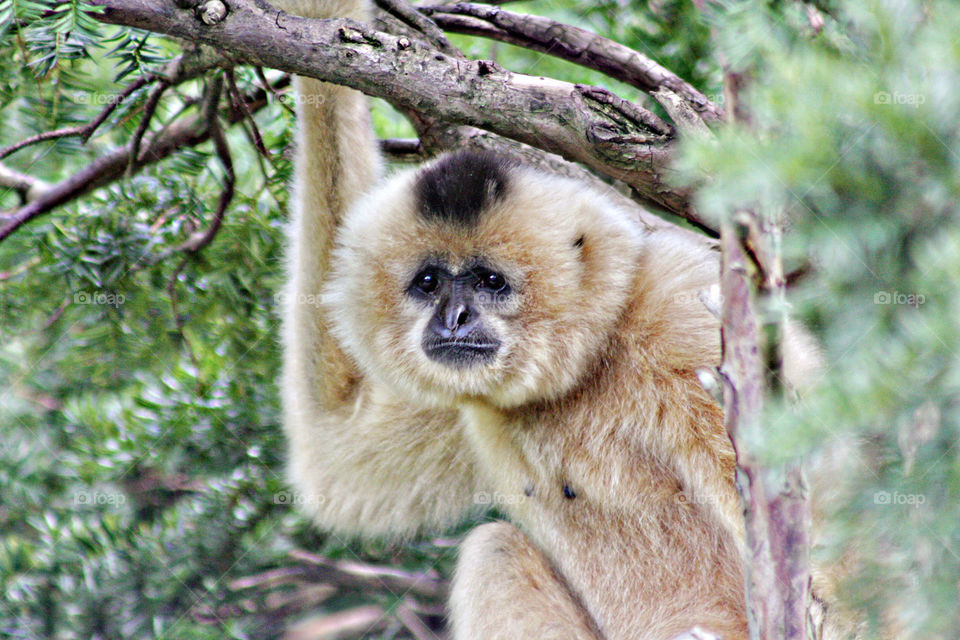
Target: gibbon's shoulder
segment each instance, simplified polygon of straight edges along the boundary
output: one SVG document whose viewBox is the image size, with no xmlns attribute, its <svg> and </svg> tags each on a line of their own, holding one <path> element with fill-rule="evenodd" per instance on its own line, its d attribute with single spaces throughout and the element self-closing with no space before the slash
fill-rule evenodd
<svg viewBox="0 0 960 640">
<path fill-rule="evenodd" d="M 690 233 L 657 228 L 646 234 L 635 277 L 634 291 L 624 317 L 630 334 L 643 342 L 647 352 L 654 352 L 661 364 L 677 369 L 685 369 L 716 366 L 720 364 L 721 353 L 719 309 L 721 302 L 719 278 L 720 272 L 720 254 L 707 238 L 701 239 Z"/>
</svg>

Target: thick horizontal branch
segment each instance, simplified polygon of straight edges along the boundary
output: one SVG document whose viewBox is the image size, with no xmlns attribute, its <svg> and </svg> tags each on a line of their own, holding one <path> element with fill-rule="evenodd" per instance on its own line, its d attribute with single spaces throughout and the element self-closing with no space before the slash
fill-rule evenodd
<svg viewBox="0 0 960 640">
<path fill-rule="evenodd" d="M 402 110 L 419 110 L 447 122 L 477 126 L 582 163 L 601 173 L 620 179 L 659 207 L 685 217 L 691 215 L 687 194 L 665 184 L 674 130 L 655 115 L 604 90 L 509 72 L 490 62 L 459 60 L 407 38 L 374 31 L 350 20 L 307 20 L 276 10 L 260 0 L 232 0 L 228 15 L 215 25 L 206 25 L 193 10 L 179 9 L 173 0 L 92 0 L 106 9 L 96 17 L 107 22 L 135 27 L 207 44 L 235 56 L 239 61 L 266 66 L 345 85 L 387 100 Z"/>
<path fill-rule="evenodd" d="M 449 5 L 419 8 L 441 28 L 452 32 L 485 37 L 549 54 L 601 72 L 650 93 L 666 88 L 683 99 L 706 121 L 720 121 L 724 111 L 686 81 L 648 57 L 626 46 L 579 27 L 563 24 L 542 16 L 519 14 L 483 4 L 457 3 Z"/>
</svg>

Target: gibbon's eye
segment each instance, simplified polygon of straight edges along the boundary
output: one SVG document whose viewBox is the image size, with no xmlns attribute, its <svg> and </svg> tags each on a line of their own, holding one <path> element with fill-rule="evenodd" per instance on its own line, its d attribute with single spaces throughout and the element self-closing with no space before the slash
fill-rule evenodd
<svg viewBox="0 0 960 640">
<path fill-rule="evenodd" d="M 501 275 L 495 272 L 489 271 L 479 272 L 476 287 L 481 290 L 496 293 L 501 292 L 508 287 L 505 278 Z"/>
<path fill-rule="evenodd" d="M 439 287 L 439 277 L 434 271 L 423 271 L 416 276 L 413 285 L 419 292 L 426 294 L 431 294 Z"/>
</svg>

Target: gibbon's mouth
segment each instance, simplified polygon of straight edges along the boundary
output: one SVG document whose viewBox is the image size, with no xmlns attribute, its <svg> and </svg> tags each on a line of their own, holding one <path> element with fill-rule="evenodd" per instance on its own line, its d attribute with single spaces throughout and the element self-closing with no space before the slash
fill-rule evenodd
<svg viewBox="0 0 960 640">
<path fill-rule="evenodd" d="M 432 360 L 456 368 L 464 368 L 476 364 L 481 364 L 492 360 L 500 346 L 498 342 L 478 342 L 450 340 L 434 342 L 424 345 L 425 354 Z"/>
</svg>

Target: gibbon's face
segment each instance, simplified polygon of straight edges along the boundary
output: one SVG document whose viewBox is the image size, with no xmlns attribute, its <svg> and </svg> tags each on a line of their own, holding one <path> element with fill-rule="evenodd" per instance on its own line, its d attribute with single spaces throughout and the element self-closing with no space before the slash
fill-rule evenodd
<svg viewBox="0 0 960 640">
<path fill-rule="evenodd" d="M 427 358 L 454 369 L 466 369 L 495 361 L 501 342 L 488 319 L 496 314 L 500 303 L 508 301 L 512 291 L 505 276 L 486 266 L 479 257 L 474 264 L 467 265 L 456 273 L 451 273 L 441 260 L 429 260 L 415 276 L 407 292 L 412 299 L 422 303 L 430 317 L 422 335 L 421 346 Z"/>
<path fill-rule="evenodd" d="M 483 398 L 505 407 L 556 397 L 575 386 L 600 351 L 624 306 L 642 241 L 638 228 L 600 195 L 574 181 L 544 175 L 492 155 L 462 152 L 445 156 L 417 171 L 401 174 L 359 202 L 346 217 L 337 240 L 324 297 L 336 337 L 364 371 L 406 395 L 436 404 L 449 404 L 463 398 Z"/>
</svg>

